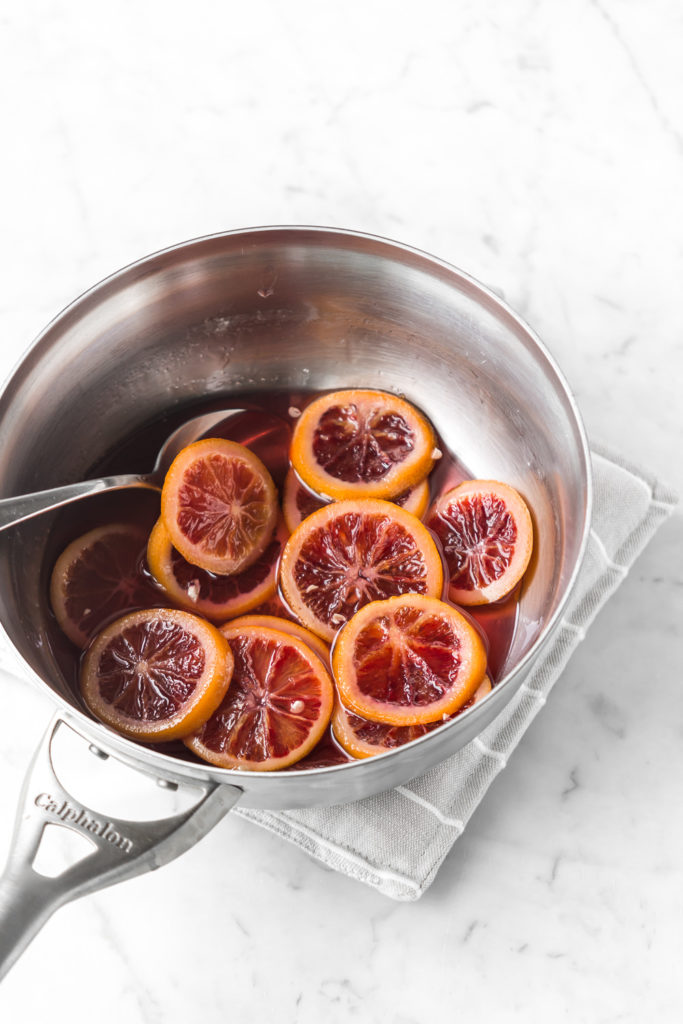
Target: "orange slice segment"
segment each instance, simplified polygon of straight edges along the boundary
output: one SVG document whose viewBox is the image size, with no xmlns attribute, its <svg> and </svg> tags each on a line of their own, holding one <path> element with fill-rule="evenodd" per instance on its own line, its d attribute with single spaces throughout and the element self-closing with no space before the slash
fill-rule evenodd
<svg viewBox="0 0 683 1024">
<path fill-rule="evenodd" d="M 234 619 L 224 625 L 221 631 L 225 634 L 227 630 L 237 629 L 248 626 L 271 629 L 296 637 L 306 644 L 322 661 L 327 669 L 330 665 L 330 648 L 316 634 L 297 623 L 285 618 L 267 614 L 247 614 Z"/>
<path fill-rule="evenodd" d="M 110 621 L 127 611 L 163 603 L 161 594 L 143 574 L 143 565 L 146 534 L 136 526 L 124 522 L 97 527 L 70 543 L 55 563 L 50 582 L 50 602 L 60 627 L 73 643 L 84 648 L 94 634 Z"/>
<path fill-rule="evenodd" d="M 306 517 L 321 508 L 328 504 L 314 495 L 301 483 L 294 470 L 290 468 L 285 481 L 283 495 L 283 513 L 287 527 L 291 534 Z M 418 518 L 423 516 L 429 504 L 430 490 L 426 479 L 390 500 L 410 512 Z"/>
<path fill-rule="evenodd" d="M 199 618 L 183 611 L 156 608 L 130 613 L 111 624 L 95 638 L 85 655 L 80 676 L 81 692 L 88 707 L 97 718 L 131 739 L 158 742 L 181 738 L 197 729 L 215 710 L 225 695 L 231 679 L 233 660 L 228 643 L 216 628 Z"/>
<path fill-rule="evenodd" d="M 277 518 L 277 496 L 273 482 L 265 466 L 250 450 L 234 442 L 219 438 L 210 438 L 190 444 L 178 454 L 168 470 L 162 490 L 161 515 L 173 545 L 187 561 L 208 571 L 223 575 L 239 572 L 254 562 L 264 550 L 272 537 Z"/>
<path fill-rule="evenodd" d="M 219 708 L 195 734 L 183 742 L 200 757 L 220 767 L 254 771 L 279 770 L 297 762 L 313 749 L 325 732 L 333 707 L 333 683 L 321 660 L 300 639 L 278 631 L 254 626 L 223 628 L 235 659 L 235 668 L 230 688 Z"/>
<path fill-rule="evenodd" d="M 488 480 L 470 480 L 440 496 L 428 514 L 427 524 L 441 542 L 450 577 L 449 598 L 458 605 L 471 606 L 498 601 L 512 591 L 527 570 L 533 547 L 533 527 L 529 510 L 519 493 L 507 484 Z"/>
<path fill-rule="evenodd" d="M 372 722 L 349 711 L 339 700 L 335 701 L 332 719 L 332 729 L 334 737 L 344 749 L 355 758 L 364 758 L 374 756 L 399 747 L 437 728 L 456 717 L 479 701 L 491 691 L 492 687 L 489 677 L 485 676 L 472 697 L 457 711 L 443 720 L 419 725 L 401 726 Z"/>
<path fill-rule="evenodd" d="M 443 720 L 458 710 L 471 698 L 484 677 L 486 666 L 485 646 L 477 630 L 460 612 L 441 601 L 412 594 L 404 595 L 369 604 L 354 615 L 338 636 L 333 652 L 332 663 L 340 697 L 349 710 L 372 721 L 404 726 L 416 725 Z"/>
<path fill-rule="evenodd" d="M 246 568 L 231 575 L 217 575 L 191 564 L 174 548 L 162 519 L 159 519 L 151 532 L 147 548 L 147 559 L 150 570 L 173 604 L 186 610 L 194 612 L 218 623 L 252 610 L 275 594 L 277 587 L 277 571 L 280 554 L 289 535 L 282 520 L 264 551 Z"/>
<path fill-rule="evenodd" d="M 442 564 L 435 543 L 427 529 L 416 517 L 390 502 L 369 499 L 356 501 L 340 501 L 327 505 L 304 520 L 287 542 L 280 562 L 280 584 L 285 600 L 302 624 L 330 643 L 339 628 L 361 608 L 370 602 L 405 593 L 419 593 L 433 597 L 441 596 L 443 580 Z"/>
<path fill-rule="evenodd" d="M 295 425 L 290 454 L 292 465 L 302 481 L 318 495 L 334 499 L 361 497 L 392 498 L 423 480 L 429 473 L 434 460 L 435 435 L 427 419 L 407 401 L 385 392 L 369 390 L 345 390 L 323 395 L 306 407 Z"/>
</svg>

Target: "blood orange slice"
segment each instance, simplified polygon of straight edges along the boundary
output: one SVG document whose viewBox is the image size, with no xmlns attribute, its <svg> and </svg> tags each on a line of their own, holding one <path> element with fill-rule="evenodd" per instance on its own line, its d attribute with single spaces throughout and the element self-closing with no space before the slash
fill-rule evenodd
<svg viewBox="0 0 683 1024">
<path fill-rule="evenodd" d="M 219 708 L 195 734 L 183 741 L 198 756 L 219 767 L 256 771 L 278 770 L 293 764 L 308 754 L 323 736 L 331 715 L 333 703 L 333 683 L 321 660 L 299 639 L 274 630 L 251 626 L 225 627 L 224 632 L 235 658 L 235 668 L 230 688 Z"/>
<path fill-rule="evenodd" d="M 291 611 L 285 605 L 280 598 L 277 592 L 272 596 L 252 610 L 254 614 L 268 616 L 272 616 L 293 621 L 295 617 Z"/>
<path fill-rule="evenodd" d="M 326 502 L 313 495 L 299 480 L 294 470 L 290 468 L 285 481 L 283 496 L 283 512 L 286 524 L 290 532 L 294 531 L 307 516 L 325 506 Z M 428 506 L 430 493 L 427 479 L 389 500 L 410 512 L 418 518 L 423 516 Z"/>
<path fill-rule="evenodd" d="M 267 614 L 248 614 L 232 620 L 222 628 L 222 632 L 246 626 L 253 626 L 275 630 L 300 639 L 318 656 L 327 668 L 330 664 L 330 648 L 316 634 L 297 623 L 285 618 Z"/>
<path fill-rule="evenodd" d="M 292 770 L 311 770 L 328 767 L 350 762 L 352 758 L 347 751 L 342 748 L 333 735 L 329 726 L 320 741 L 306 757 L 292 766 Z"/>
<path fill-rule="evenodd" d="M 449 597 L 453 602 L 466 606 L 479 605 L 497 601 L 505 596 L 516 586 L 528 567 L 533 545 L 533 528 L 528 508 L 518 492 L 508 485 L 490 480 L 470 480 L 440 496 L 428 514 L 427 524 L 441 542 L 450 577 Z"/>
<path fill-rule="evenodd" d="M 190 445 L 181 451 L 171 465 L 164 482 L 161 501 L 161 514 L 172 544 L 188 562 L 214 573 L 225 575 L 241 571 L 254 562 L 264 550 L 272 537 L 277 518 L 277 497 L 273 482 L 265 466 L 249 449 L 225 439 L 209 438 Z"/>
<path fill-rule="evenodd" d="M 399 747 L 430 732 L 456 717 L 490 692 L 492 688 L 490 678 L 486 675 L 472 697 L 455 713 L 440 721 L 418 725 L 404 726 L 390 725 L 370 721 L 351 712 L 337 699 L 332 718 L 332 729 L 334 737 L 344 749 L 355 758 L 364 758 L 374 756 Z"/>
<path fill-rule="evenodd" d="M 427 479 L 424 480 L 390 500 L 412 514 L 421 519 L 427 509 L 429 503 L 430 493 L 429 483 Z"/>
<path fill-rule="evenodd" d="M 316 493 L 328 498 L 341 499 L 356 497 L 390 498 L 415 485 L 427 476 L 434 462 L 435 435 L 427 419 L 408 402 L 385 392 L 369 390 L 345 390 L 323 395 L 305 408 L 294 429 L 290 454 L 292 464 L 299 477 Z"/>
<path fill-rule="evenodd" d="M 51 576 L 50 589 L 51 605 L 61 629 L 73 643 L 80 647 L 85 647 L 93 635 L 107 623 L 127 611 L 163 603 L 162 596 L 144 575 L 141 569 L 146 541 L 146 534 L 136 526 L 124 523 L 118 523 L 99 527 L 88 532 L 68 545 L 57 560 Z"/>
<path fill-rule="evenodd" d="M 154 742 L 166 741 L 182 737 L 196 730 L 217 708 L 224 696 L 231 680 L 233 660 L 227 641 L 215 627 L 195 616 L 183 611 L 156 608 L 130 613 L 111 624 L 96 637 L 86 653 L 81 670 L 81 692 L 88 707 L 98 719 L 132 739 Z"/>
<path fill-rule="evenodd" d="M 203 616 L 214 622 L 221 623 L 232 617 L 248 612 L 275 594 L 277 586 L 277 570 L 280 554 L 289 535 L 282 520 L 272 539 L 260 556 L 244 570 L 230 575 L 216 575 L 189 563 L 173 546 L 163 521 L 159 519 L 152 530 L 147 547 L 147 558 L 150 570 L 173 604 Z"/>
<path fill-rule="evenodd" d="M 299 526 L 301 522 L 311 514 L 324 506 L 328 503 L 317 497 L 301 483 L 294 470 L 290 468 L 285 479 L 282 504 L 284 519 L 291 534 Z"/>
<path fill-rule="evenodd" d="M 372 721 L 405 726 L 441 721 L 459 709 L 471 698 L 484 677 L 486 669 L 486 651 L 479 632 L 460 612 L 441 601 L 413 594 L 404 595 L 369 604 L 354 615 L 338 636 L 333 652 L 332 663 L 340 697 L 349 710 Z"/>
<path fill-rule="evenodd" d="M 405 593 L 419 593 L 433 597 L 442 595 L 443 573 L 439 553 L 429 532 L 416 517 L 390 502 L 369 499 L 356 501 L 339 501 L 326 506 L 305 519 L 286 543 L 280 563 L 280 584 L 285 600 L 303 624 L 330 643 L 339 628 L 359 609 L 370 602 Z"/>
</svg>

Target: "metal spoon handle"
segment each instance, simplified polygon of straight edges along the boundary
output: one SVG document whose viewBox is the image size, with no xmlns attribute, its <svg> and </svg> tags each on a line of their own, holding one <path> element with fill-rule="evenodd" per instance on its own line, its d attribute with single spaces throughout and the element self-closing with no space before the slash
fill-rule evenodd
<svg viewBox="0 0 683 1024">
<path fill-rule="evenodd" d="M 101 492 L 133 487 L 141 487 L 160 490 L 156 475 L 123 474 L 87 481 L 83 481 L 47 490 L 8 498 L 0 499 L 0 531 L 47 511 Z"/>
</svg>

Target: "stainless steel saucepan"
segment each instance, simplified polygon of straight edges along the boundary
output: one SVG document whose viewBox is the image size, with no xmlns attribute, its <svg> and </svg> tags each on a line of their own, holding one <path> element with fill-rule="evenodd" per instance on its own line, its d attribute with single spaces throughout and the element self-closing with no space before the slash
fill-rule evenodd
<svg viewBox="0 0 683 1024">
<path fill-rule="evenodd" d="M 84 710 L 57 658 L 58 632 L 49 610 L 47 584 L 54 554 L 49 546 L 54 512 L 0 534 L 0 621 L 6 635 L 56 706 L 56 714 L 27 778 L 8 867 L 0 886 L 0 975 L 7 969 L 53 911 L 69 900 L 170 861 L 200 838 L 235 804 L 275 809 L 351 801 L 403 783 L 460 749 L 494 719 L 518 689 L 556 626 L 576 579 L 589 530 L 591 491 L 588 448 L 576 405 L 559 370 L 537 337 L 503 301 L 469 276 L 421 252 L 371 236 L 318 228 L 262 228 L 215 235 L 176 246 L 122 269 L 79 298 L 45 329 L 10 379 L 0 399 L 0 497 L 27 493 L 85 479 L 106 453 L 153 417 L 187 408 L 207 397 L 236 402 L 250 391 L 371 387 L 401 392 L 429 414 L 446 443 L 478 477 L 509 481 L 525 495 L 534 517 L 537 552 L 522 591 L 519 622 L 502 680 L 488 697 L 449 724 L 400 749 L 363 761 L 310 771 L 251 773 L 212 768 L 134 744 L 93 720 Z M 112 819 L 85 805 L 62 787 L 51 766 L 50 747 L 56 729 L 72 728 L 97 749 L 163 781 L 197 786 L 197 804 L 181 816 L 145 823 Z M 33 860 L 46 824 L 57 824 L 81 833 L 94 843 L 93 853 L 53 879 L 33 871 Z"/>
</svg>

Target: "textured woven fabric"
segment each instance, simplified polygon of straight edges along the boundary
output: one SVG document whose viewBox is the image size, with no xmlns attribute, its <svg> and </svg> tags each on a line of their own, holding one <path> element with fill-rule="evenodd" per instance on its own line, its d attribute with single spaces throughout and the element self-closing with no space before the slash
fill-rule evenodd
<svg viewBox="0 0 683 1024">
<path fill-rule="evenodd" d="M 320 861 L 399 900 L 416 900 L 429 887 L 444 859 L 494 780 L 534 719 L 596 615 L 624 579 L 632 563 L 676 505 L 676 497 L 668 488 L 622 459 L 593 450 L 595 500 L 589 543 L 578 584 L 557 632 L 515 697 L 496 720 L 465 748 L 410 783 L 374 797 L 345 805 L 278 812 L 243 809 L 235 812 L 295 844 Z"/>
<path fill-rule="evenodd" d="M 233 811 L 295 844 L 320 861 L 399 900 L 416 900 L 429 887 L 444 859 L 536 715 L 596 615 L 623 580 L 632 563 L 676 504 L 676 497 L 666 487 L 622 459 L 593 450 L 595 501 L 588 549 L 576 590 L 552 641 L 535 663 L 530 675 L 502 714 L 465 748 L 412 782 L 374 797 L 343 805 L 279 812 L 239 809 Z M 0 668 L 16 675 L 21 673 L 15 653 L 0 648 Z"/>
</svg>

